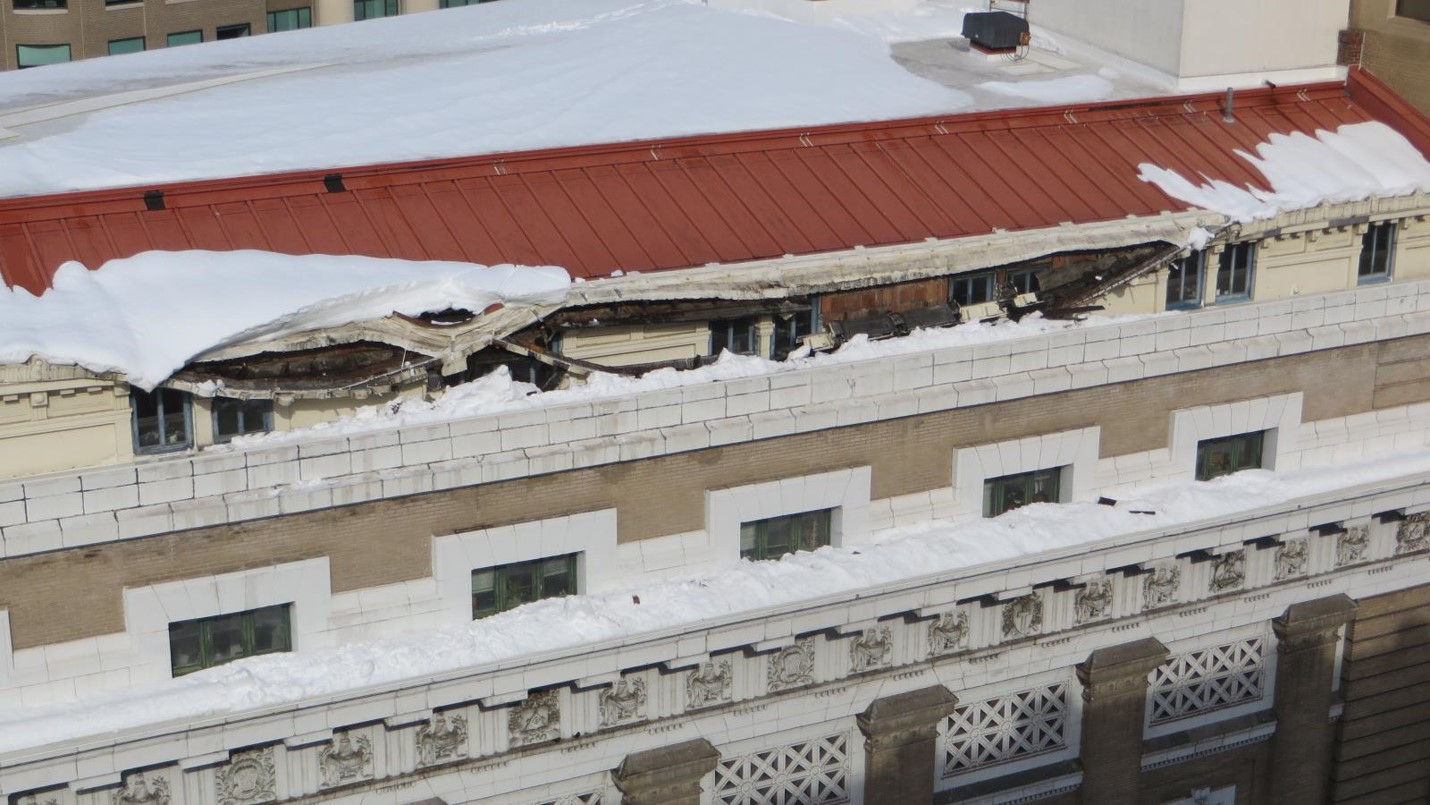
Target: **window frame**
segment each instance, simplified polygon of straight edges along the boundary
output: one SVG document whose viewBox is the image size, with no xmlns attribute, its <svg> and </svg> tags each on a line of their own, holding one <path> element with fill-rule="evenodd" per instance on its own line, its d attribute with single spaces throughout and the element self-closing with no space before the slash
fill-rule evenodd
<svg viewBox="0 0 1430 805">
<path fill-rule="evenodd" d="M 1362 285 L 1389 281 L 1393 278 L 1396 246 L 1398 238 L 1398 222 L 1387 221 L 1369 224 L 1361 239 L 1361 248 L 1357 262 L 1357 284 Z M 1374 270 L 1377 259 L 1382 260 L 1381 271 Z M 1384 244 L 1376 243 L 1384 235 Z"/>
<path fill-rule="evenodd" d="M 308 29 L 312 27 L 312 6 L 303 6 L 266 12 L 265 23 L 265 30 L 269 33 Z M 296 24 L 292 27 L 278 28 L 274 25 L 280 15 L 284 15 L 292 13 Z"/>
<path fill-rule="evenodd" d="M 576 552 L 472 569 L 470 573 L 471 591 L 471 616 L 473 620 L 489 617 L 525 604 L 548 599 L 580 594 L 579 552 Z M 531 597 L 513 601 L 509 589 L 510 581 L 523 572 L 529 573 Z M 490 594 L 493 602 L 491 606 L 478 607 L 478 576 L 487 574 L 491 576 Z M 560 570 L 565 577 L 566 592 L 547 593 L 546 588 L 548 578 L 554 575 L 549 569 L 564 565 Z"/>
<path fill-rule="evenodd" d="M 752 561 L 763 561 L 776 560 L 801 551 L 812 551 L 832 544 L 833 520 L 836 506 L 748 521 L 740 523 L 740 558 Z M 796 524 L 803 520 L 808 520 L 809 534 L 786 533 L 785 540 L 788 549 L 776 554 L 771 554 L 770 539 L 773 530 Z"/>
<path fill-rule="evenodd" d="M 1430 23 L 1430 0 L 1397 0 L 1394 12 L 1397 17 L 1418 21 L 1424 23 Z"/>
<path fill-rule="evenodd" d="M 170 622 L 168 626 L 171 675 L 176 678 L 198 671 L 221 666 L 239 659 L 293 651 L 293 631 L 292 602 L 254 609 Z M 236 617 L 239 619 L 240 635 L 243 652 L 237 656 L 216 660 L 213 655 L 214 626 Z M 196 625 L 198 629 L 197 638 L 199 642 L 198 662 L 180 666 L 175 651 L 177 630 Z M 256 639 L 259 616 L 281 613 L 281 619 L 274 643 L 276 647 L 256 651 Z"/>
<path fill-rule="evenodd" d="M 1195 457 L 1194 477 L 1195 481 L 1208 481 L 1248 469 L 1260 469 L 1265 467 L 1265 456 L 1268 439 L 1268 431 L 1264 429 L 1198 440 Z M 1250 461 L 1233 462 L 1228 467 L 1210 471 L 1207 467 L 1211 457 L 1210 449 L 1223 444 L 1233 444 L 1242 441 L 1254 443 L 1254 459 Z"/>
<path fill-rule="evenodd" d="M 29 69 L 63 63 L 67 63 L 73 60 L 73 47 L 68 43 L 42 45 L 16 44 L 17 69 Z M 25 64 L 22 55 L 25 49 L 44 51 L 56 51 L 63 48 L 66 58 L 58 61 L 48 61 L 29 64 Z"/>
<path fill-rule="evenodd" d="M 177 47 L 195 44 L 200 44 L 204 42 L 203 33 L 202 29 L 169 32 L 166 34 L 165 47 Z M 197 34 L 198 38 L 192 41 L 174 43 L 174 37 L 184 37 Z"/>
<path fill-rule="evenodd" d="M 147 50 L 147 42 L 146 37 L 142 36 L 136 37 L 129 37 L 118 39 L 108 40 L 107 47 L 107 55 L 112 56 L 143 52 Z M 118 43 L 129 43 L 131 42 L 138 42 L 140 47 L 136 50 L 125 50 L 117 52 L 113 48 Z"/>
<path fill-rule="evenodd" d="M 236 23 L 216 26 L 214 41 L 224 41 L 252 36 L 252 24 L 247 22 Z M 243 32 L 235 36 L 231 36 L 227 37 L 223 36 L 224 31 L 240 30 Z"/>
<path fill-rule="evenodd" d="M 11 9 L 18 12 L 35 11 L 68 11 L 68 0 L 11 0 Z"/>
<path fill-rule="evenodd" d="M 1198 308 L 1204 305 L 1207 259 L 1206 250 L 1197 249 L 1182 257 L 1169 263 L 1167 274 L 1167 288 L 1164 297 L 1164 309 L 1169 310 L 1181 310 Z M 1192 268 L 1190 279 L 1187 274 L 1189 266 Z M 1177 291 L 1174 301 L 1174 287 Z"/>
<path fill-rule="evenodd" d="M 1238 243 L 1228 244 L 1218 255 L 1218 267 L 1216 279 L 1216 303 L 1247 301 L 1253 298 L 1258 245 L 1257 241 L 1243 241 Z M 1244 290 L 1235 290 L 1239 275 L 1244 285 Z M 1222 292 L 1224 274 L 1226 275 L 1228 292 Z M 1238 264 L 1237 255 L 1242 255 L 1244 259 Z"/>
<path fill-rule="evenodd" d="M 727 319 L 713 320 L 708 323 L 709 331 L 709 354 L 717 358 L 723 349 L 737 355 L 749 355 L 762 356 L 759 327 L 763 319 L 759 315 Z M 743 327 L 749 340 L 749 350 L 737 350 L 729 347 L 735 340 L 735 334 Z M 723 340 L 724 344 L 719 343 Z"/>
<path fill-rule="evenodd" d="M 150 393 L 131 387 L 130 391 L 131 431 L 134 454 L 139 455 L 147 455 L 177 452 L 192 449 L 195 443 L 193 423 L 193 404 L 192 395 L 175 389 L 159 388 Z M 160 441 L 158 445 L 142 445 L 140 441 L 139 413 L 135 397 L 138 394 L 153 397 L 159 429 Z M 185 438 L 183 442 L 172 443 L 168 441 L 167 424 L 164 400 L 166 395 L 177 395 L 181 405 L 184 424 Z"/>
<path fill-rule="evenodd" d="M 211 405 L 212 429 L 214 443 L 219 444 L 226 443 L 239 436 L 270 432 L 274 429 L 272 425 L 274 409 L 272 400 L 260 399 L 245 399 L 226 397 L 213 397 Z M 239 430 L 232 433 L 224 433 L 220 426 L 221 406 L 235 405 L 239 406 L 237 412 Z M 244 420 L 252 414 L 261 417 L 261 427 L 250 429 L 244 429 Z M 246 412 L 244 408 L 256 404 L 261 410 L 254 412 Z"/>
<path fill-rule="evenodd" d="M 781 362 L 802 345 L 802 338 L 813 334 L 819 326 L 817 304 L 812 303 L 810 309 L 775 314 L 773 318 L 774 330 L 772 336 L 771 359 Z"/>
<path fill-rule="evenodd" d="M 401 15 L 401 6 L 399 0 L 353 0 L 354 16 L 354 21 L 362 21 L 397 16 Z M 373 15 L 366 9 L 375 4 L 382 4 L 382 13 Z"/>
<path fill-rule="evenodd" d="M 1002 475 L 984 479 L 982 512 L 984 518 L 993 518 L 1029 504 L 1041 502 L 1056 503 L 1062 502 L 1065 466 L 1058 466 Z M 1022 481 L 1022 501 L 1009 506 L 1006 495 L 1013 481 Z M 1046 487 L 1040 489 L 1039 484 L 1048 482 L 1052 484 L 1050 495 Z M 1035 499 L 1041 494 L 1045 496 L 1044 500 Z"/>
</svg>

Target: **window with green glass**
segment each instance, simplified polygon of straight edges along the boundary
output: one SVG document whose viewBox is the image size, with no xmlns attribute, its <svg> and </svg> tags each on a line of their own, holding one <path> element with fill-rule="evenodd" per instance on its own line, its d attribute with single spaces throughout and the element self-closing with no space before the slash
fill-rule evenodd
<svg viewBox="0 0 1430 805">
<path fill-rule="evenodd" d="M 564 596 L 577 593 L 577 553 L 473 570 L 472 575 L 472 617 L 476 619 L 502 612 L 533 601 Z"/>
<path fill-rule="evenodd" d="M 1249 433 L 1198 441 L 1195 480 L 1204 481 L 1246 469 L 1260 468 L 1262 463 L 1265 431 Z"/>
<path fill-rule="evenodd" d="M 203 35 L 201 30 L 188 31 L 171 33 L 167 34 L 167 46 L 172 47 L 200 43 L 203 41 Z"/>
<path fill-rule="evenodd" d="M 1053 468 L 1003 476 L 985 480 L 983 513 L 984 517 L 994 517 L 1031 503 L 1050 502 L 1060 502 L 1060 485 L 1063 468 Z"/>
<path fill-rule="evenodd" d="M 741 558 L 753 560 L 776 559 L 797 551 L 811 551 L 830 544 L 833 509 L 819 510 L 743 523 L 741 527 Z"/>
<path fill-rule="evenodd" d="M 17 10 L 66 10 L 68 6 L 68 0 L 13 0 L 13 8 Z"/>
<path fill-rule="evenodd" d="M 71 60 L 71 48 L 68 43 L 58 45 L 17 45 L 17 65 L 21 69 L 68 62 Z"/>
<path fill-rule="evenodd" d="M 449 8 L 453 8 L 479 4 L 487 2 L 493 2 L 493 0 L 441 0 L 440 7 L 444 9 Z"/>
<path fill-rule="evenodd" d="M 399 13 L 399 0 L 354 0 L 354 20 L 359 21 L 383 17 L 394 16 Z"/>
<path fill-rule="evenodd" d="M 278 32 L 310 28 L 312 24 L 311 7 L 297 8 L 267 12 L 267 32 Z"/>
<path fill-rule="evenodd" d="M 108 55 L 119 55 L 144 51 L 146 47 L 146 42 L 144 37 L 133 37 L 124 39 L 112 40 L 108 41 Z"/>
<path fill-rule="evenodd" d="M 249 657 L 291 650 L 291 605 L 285 604 L 241 612 L 171 623 L 169 629 L 172 673 L 174 677 Z"/>
</svg>

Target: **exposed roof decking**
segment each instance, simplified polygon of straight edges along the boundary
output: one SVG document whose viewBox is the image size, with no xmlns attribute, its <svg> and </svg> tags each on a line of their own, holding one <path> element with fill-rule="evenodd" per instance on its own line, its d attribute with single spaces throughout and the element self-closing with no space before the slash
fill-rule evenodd
<svg viewBox="0 0 1430 805">
<path fill-rule="evenodd" d="M 972 235 L 1143 216 L 1188 208 L 1138 177 L 1138 163 L 1149 162 L 1192 176 L 1266 188 L 1266 179 L 1235 151 L 1252 151 L 1272 133 L 1307 132 L 1378 119 L 1402 130 L 1425 126 L 1372 80 L 1354 73 L 1349 83 L 1238 92 L 1235 124 L 1223 123 L 1220 94 L 787 130 L 704 136 L 342 169 L 345 192 L 327 192 L 321 170 L 0 201 L 0 274 L 7 284 L 42 293 L 60 264 L 75 259 L 90 267 L 146 250 L 235 249 L 564 266 L 574 277 L 602 277 L 616 270 L 646 272 Z M 145 191 L 163 190 L 165 210 L 146 210 Z"/>
</svg>

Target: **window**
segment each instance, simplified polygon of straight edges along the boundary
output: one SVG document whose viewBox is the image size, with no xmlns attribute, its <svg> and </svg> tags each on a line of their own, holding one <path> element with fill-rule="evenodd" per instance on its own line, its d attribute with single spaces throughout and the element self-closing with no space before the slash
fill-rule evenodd
<svg viewBox="0 0 1430 805">
<path fill-rule="evenodd" d="M 304 7 L 277 11 L 271 11 L 267 13 L 267 32 L 278 32 L 308 28 L 312 26 L 311 15 L 311 7 Z"/>
<path fill-rule="evenodd" d="M 793 351 L 801 347 L 801 338 L 811 334 L 814 330 L 816 317 L 814 311 L 810 309 L 789 314 L 778 314 L 774 315 L 773 352 L 772 357 L 776 360 L 784 360 Z"/>
<path fill-rule="evenodd" d="M 1008 280 L 1015 295 L 1035 292 L 1041 289 L 1036 273 L 1032 268 L 1007 272 Z"/>
<path fill-rule="evenodd" d="M 202 31 L 198 30 L 179 32 L 167 34 L 167 46 L 170 47 L 200 43 L 203 41 L 203 36 Z"/>
<path fill-rule="evenodd" d="M 984 500 L 983 517 L 995 517 L 1029 503 L 1060 502 L 1060 483 L 1063 468 L 1053 468 L 998 477 L 984 481 Z"/>
<path fill-rule="evenodd" d="M 251 31 L 251 27 L 249 23 L 234 24 L 216 27 L 216 40 L 225 40 L 246 37 L 250 36 Z"/>
<path fill-rule="evenodd" d="M 961 307 L 978 304 L 994 300 L 996 295 L 996 279 L 994 274 L 989 273 L 952 278 L 950 298 Z"/>
<path fill-rule="evenodd" d="M 1430 0 L 1398 0 L 1396 8 L 1396 15 L 1426 22 L 1430 22 Z"/>
<path fill-rule="evenodd" d="M 776 559 L 797 551 L 811 551 L 830 544 L 833 508 L 814 511 L 742 523 L 740 533 L 742 558 L 753 560 Z"/>
<path fill-rule="evenodd" d="M 1206 260 L 1205 251 L 1197 250 L 1169 265 L 1165 309 L 1182 309 L 1200 306 L 1202 302 Z"/>
<path fill-rule="evenodd" d="M 191 409 L 191 397 L 186 393 L 169 389 L 159 389 L 149 394 L 137 389 L 131 389 L 132 426 L 135 453 L 155 453 L 186 449 L 192 446 Z"/>
<path fill-rule="evenodd" d="M 216 442 L 226 442 L 239 435 L 267 432 L 272 428 L 272 400 L 243 400 L 231 398 L 216 397 L 213 401 L 214 434 Z"/>
<path fill-rule="evenodd" d="M 144 0 L 104 0 L 104 4 L 106 7 L 126 5 L 135 6 L 141 6 L 143 1 Z"/>
<path fill-rule="evenodd" d="M 1252 278 L 1254 269 L 1256 242 L 1244 242 L 1227 246 L 1219 256 L 1219 263 L 1216 282 L 1217 300 L 1235 301 L 1250 298 L 1252 289 Z"/>
<path fill-rule="evenodd" d="M 564 596 L 577 593 L 576 565 L 577 553 L 563 556 L 539 559 L 474 570 L 471 577 L 472 591 L 472 617 L 476 619 L 492 615 L 533 601 Z"/>
<path fill-rule="evenodd" d="M 146 43 L 144 36 L 123 39 L 115 40 L 110 40 L 108 44 L 108 55 L 119 55 L 145 51 Z"/>
<path fill-rule="evenodd" d="M 66 10 L 68 0 L 13 0 L 13 8 L 17 10 Z"/>
<path fill-rule="evenodd" d="M 173 623 L 169 624 L 169 635 L 172 674 L 176 677 L 196 671 L 221 665 L 243 658 L 291 650 L 290 605 L 285 604 L 236 613 Z"/>
<path fill-rule="evenodd" d="M 398 0 L 354 0 L 354 19 L 357 21 L 397 15 L 399 13 Z"/>
<path fill-rule="evenodd" d="M 1265 430 L 1251 433 L 1198 441 L 1195 478 L 1199 481 L 1204 481 L 1246 469 L 1261 468 Z"/>
<path fill-rule="evenodd" d="M 711 342 L 710 354 L 718 356 L 723 349 L 736 354 L 752 355 L 758 353 L 759 347 L 757 328 L 760 320 L 757 316 L 738 319 L 710 322 Z"/>
<path fill-rule="evenodd" d="M 1362 246 L 1358 267 L 1358 283 L 1363 284 L 1388 280 L 1392 274 L 1395 243 L 1396 225 L 1393 221 L 1369 226 L 1362 239 Z"/>
<path fill-rule="evenodd" d="M 441 0 L 440 7 L 444 9 L 475 5 L 486 2 L 491 2 L 494 0 Z"/>
<path fill-rule="evenodd" d="M 67 43 L 60 45 L 17 45 L 17 65 L 21 69 L 71 61 L 71 48 Z"/>
</svg>

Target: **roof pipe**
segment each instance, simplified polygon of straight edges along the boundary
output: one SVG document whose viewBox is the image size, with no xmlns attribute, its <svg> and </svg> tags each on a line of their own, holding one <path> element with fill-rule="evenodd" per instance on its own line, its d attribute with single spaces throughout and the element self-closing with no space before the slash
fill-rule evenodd
<svg viewBox="0 0 1430 805">
<path fill-rule="evenodd" d="M 1228 124 L 1235 123 L 1234 113 L 1234 87 L 1228 87 L 1226 93 L 1223 105 L 1223 121 Z"/>
</svg>

